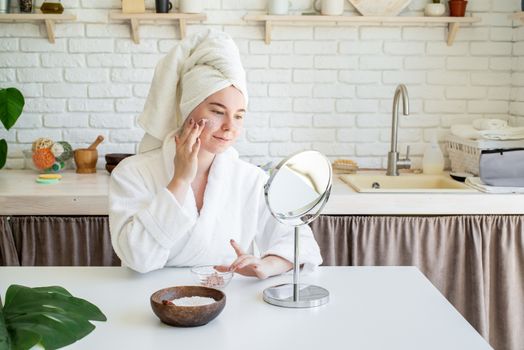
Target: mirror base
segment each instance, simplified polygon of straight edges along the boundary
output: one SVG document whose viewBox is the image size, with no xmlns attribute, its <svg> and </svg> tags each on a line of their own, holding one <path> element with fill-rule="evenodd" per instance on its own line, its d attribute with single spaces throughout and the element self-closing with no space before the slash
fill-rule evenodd
<svg viewBox="0 0 524 350">
<path fill-rule="evenodd" d="M 282 284 L 267 288 L 263 292 L 263 297 L 264 301 L 270 304 L 282 307 L 295 308 L 307 308 L 320 306 L 329 302 L 329 291 L 319 286 L 303 284 L 299 284 L 299 301 L 293 301 L 293 284 Z"/>
</svg>

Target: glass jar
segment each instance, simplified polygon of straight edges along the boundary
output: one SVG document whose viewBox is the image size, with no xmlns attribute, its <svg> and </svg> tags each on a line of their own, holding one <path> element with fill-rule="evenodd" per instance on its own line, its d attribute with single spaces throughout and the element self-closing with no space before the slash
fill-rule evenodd
<svg viewBox="0 0 524 350">
<path fill-rule="evenodd" d="M 25 13 L 31 13 L 33 12 L 34 4 L 34 0 L 19 0 L 19 4 L 20 12 Z"/>
<path fill-rule="evenodd" d="M 61 0 L 52 0 L 50 1 L 44 1 L 40 8 L 42 13 L 46 13 L 59 14 L 63 13 L 64 9 L 64 8 L 61 3 Z"/>
<path fill-rule="evenodd" d="M 0 0 L 0 13 L 9 13 L 10 11 L 10 0 Z"/>
</svg>

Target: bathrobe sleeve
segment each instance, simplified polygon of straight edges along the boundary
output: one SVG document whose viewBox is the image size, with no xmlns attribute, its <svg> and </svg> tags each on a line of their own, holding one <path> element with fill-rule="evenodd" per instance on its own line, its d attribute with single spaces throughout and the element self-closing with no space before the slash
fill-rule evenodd
<svg viewBox="0 0 524 350">
<path fill-rule="evenodd" d="M 196 219 L 189 216 L 171 193 L 165 187 L 156 192 L 146 187 L 153 180 L 144 178 L 152 175 L 127 159 L 114 170 L 111 177 L 109 200 L 109 222 L 113 248 L 124 264 L 139 272 L 146 272 L 164 267 L 169 257 L 171 247 L 186 235 L 194 225 Z"/>
<path fill-rule="evenodd" d="M 294 259 L 294 227 L 282 224 L 274 218 L 267 207 L 264 196 L 263 187 L 268 178 L 264 175 L 260 177 L 259 184 L 260 192 L 258 198 L 259 205 L 258 224 L 259 228 L 255 239 L 258 248 L 262 257 L 269 255 L 277 255 L 293 263 Z M 300 250 L 299 253 L 299 261 L 305 271 L 312 271 L 322 263 L 322 259 L 319 247 L 313 235 L 311 228 L 307 225 L 303 225 L 299 227 L 300 232 L 299 241 Z"/>
</svg>

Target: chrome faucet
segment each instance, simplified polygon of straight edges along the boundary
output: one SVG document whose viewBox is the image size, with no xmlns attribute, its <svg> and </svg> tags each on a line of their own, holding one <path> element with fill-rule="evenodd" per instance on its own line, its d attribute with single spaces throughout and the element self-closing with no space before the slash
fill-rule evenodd
<svg viewBox="0 0 524 350">
<path fill-rule="evenodd" d="M 407 168 L 408 170 L 411 166 L 411 161 L 409 158 L 409 146 L 407 147 L 406 158 L 404 159 L 399 159 L 399 154 L 397 150 L 398 134 L 398 120 L 399 102 L 400 96 L 402 96 L 403 112 L 404 115 L 409 115 L 409 98 L 406 86 L 403 84 L 399 84 L 396 89 L 393 100 L 391 135 L 391 148 L 388 154 L 388 159 L 386 175 L 391 176 L 398 176 L 399 174 L 398 169 Z"/>
</svg>

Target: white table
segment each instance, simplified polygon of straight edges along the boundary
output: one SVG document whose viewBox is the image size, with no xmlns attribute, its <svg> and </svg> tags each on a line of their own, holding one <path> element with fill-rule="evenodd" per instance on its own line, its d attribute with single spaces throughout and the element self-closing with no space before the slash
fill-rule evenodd
<svg viewBox="0 0 524 350">
<path fill-rule="evenodd" d="M 487 343 L 438 291 L 420 271 L 413 267 L 323 267 L 309 276 L 303 276 L 302 281 L 319 285 L 329 290 L 331 300 L 327 305 L 309 309 L 286 309 L 267 304 L 261 299 L 264 287 L 291 281 L 290 275 L 276 277 L 263 281 L 236 275 L 226 289 L 227 301 L 224 311 L 214 320 L 205 326 L 194 328 L 175 328 L 162 324 L 153 313 L 149 304 L 149 297 L 154 291 L 168 286 L 192 284 L 192 277 L 187 269 L 168 268 L 142 275 L 125 268 L 25 267 L 0 267 L 0 292 L 4 298 L 8 286 L 14 283 L 31 286 L 60 285 L 69 290 L 73 295 L 84 298 L 99 306 L 108 318 L 107 322 L 96 322 L 96 329 L 85 338 L 72 345 L 70 349 L 208 349 L 212 350 L 257 349 L 327 349 L 384 350 L 388 349 L 409 350 L 463 350 L 492 349 Z"/>
</svg>

